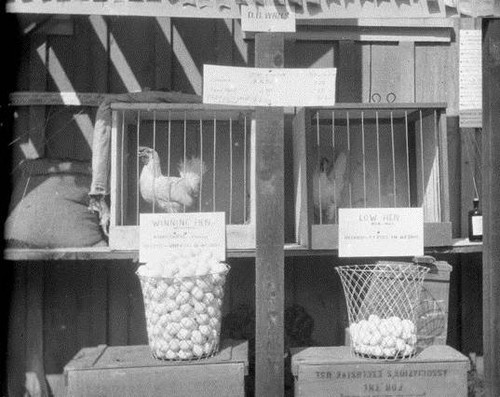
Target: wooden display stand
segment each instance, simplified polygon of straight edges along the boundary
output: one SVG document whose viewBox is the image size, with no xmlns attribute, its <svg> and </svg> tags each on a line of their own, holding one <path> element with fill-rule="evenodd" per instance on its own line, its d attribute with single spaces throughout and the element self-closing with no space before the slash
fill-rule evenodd
<svg viewBox="0 0 500 397">
<path fill-rule="evenodd" d="M 248 341 L 225 340 L 218 355 L 207 359 L 195 361 L 165 361 L 154 359 L 148 345 L 133 346 L 120 346 L 110 347 L 106 345 L 83 349 L 65 366 L 64 370 L 67 389 L 67 396 L 118 396 L 122 397 L 131 396 L 183 396 L 187 397 L 204 396 L 244 396 L 244 378 L 248 373 Z"/>
<path fill-rule="evenodd" d="M 435 346 L 429 347 L 413 358 L 407 360 L 389 361 L 359 358 L 352 353 L 349 347 L 323 347 L 300 349 L 292 349 L 292 370 L 295 380 L 295 397 L 311 396 L 318 397 L 324 396 L 333 397 L 407 397 L 414 396 L 437 397 L 455 397 L 467 395 L 467 372 L 469 365 L 468 360 L 465 356 L 448 346 Z"/>
</svg>

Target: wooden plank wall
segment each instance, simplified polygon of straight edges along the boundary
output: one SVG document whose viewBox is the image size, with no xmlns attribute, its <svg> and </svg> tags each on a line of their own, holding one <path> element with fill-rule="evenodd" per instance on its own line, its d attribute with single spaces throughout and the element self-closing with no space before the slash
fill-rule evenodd
<svg viewBox="0 0 500 397">
<path fill-rule="evenodd" d="M 202 64 L 254 65 L 254 42 L 244 40 L 238 21 L 202 20 L 195 23 L 185 20 L 122 17 L 79 16 L 71 18 L 71 29 L 48 31 L 42 29 L 26 38 L 18 86 L 25 89 L 118 93 L 146 89 L 163 89 L 201 94 Z M 286 43 L 286 67 L 338 67 L 338 102 L 367 102 L 373 93 L 394 93 L 398 101 L 447 101 L 451 213 L 454 236 L 460 236 L 462 178 L 460 166 L 462 159 L 457 113 L 458 59 L 456 30 L 451 44 L 379 43 L 363 43 L 351 41 L 310 43 L 304 42 Z M 147 343 L 141 293 L 134 272 L 136 265 L 130 262 L 89 262 L 43 263 L 43 320 L 45 369 L 48 374 L 61 373 L 63 366 L 80 348 L 105 343 L 112 345 Z M 347 315 L 340 283 L 332 265 L 340 263 L 332 257 L 286 257 L 285 276 L 285 306 L 300 303 L 315 320 L 313 339 L 318 346 L 343 344 Z M 14 165 L 25 158 L 32 158 L 42 154 L 48 157 L 90 161 L 92 130 L 95 109 L 85 108 L 75 110 L 58 107 L 39 107 L 35 113 L 20 109 L 16 136 L 20 138 L 14 146 Z M 480 281 L 465 281 L 460 269 L 462 259 L 476 275 L 479 257 L 446 257 L 453 265 L 450 310 L 450 343 L 466 351 L 480 351 L 478 327 L 462 317 L 476 312 L 475 300 L 467 300 L 468 289 L 476 290 Z M 23 346 L 26 342 L 23 334 L 12 329 L 22 329 L 26 306 L 26 269 L 31 263 L 16 263 L 10 355 L 12 372 L 11 390 L 19 390 L 24 382 L 22 364 L 25 359 Z M 255 271 L 253 259 L 230 260 L 232 268 L 226 289 L 225 314 L 244 303 L 252 309 L 255 301 Z M 287 217 L 285 236 L 289 242 L 293 237 L 293 178 L 288 170 L 292 169 L 290 120 L 285 121 L 285 213 Z M 41 117 L 46 125 L 44 139 L 36 135 Z M 40 62 L 49 63 L 40 69 Z M 462 343 L 462 335 L 468 339 Z"/>
</svg>

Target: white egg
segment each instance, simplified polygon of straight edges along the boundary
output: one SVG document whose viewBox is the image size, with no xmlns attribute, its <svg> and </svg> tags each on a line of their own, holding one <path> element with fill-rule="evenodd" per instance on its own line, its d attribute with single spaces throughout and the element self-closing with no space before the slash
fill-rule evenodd
<svg viewBox="0 0 500 397">
<path fill-rule="evenodd" d="M 400 338 L 397 338 L 396 340 L 395 347 L 398 352 L 404 352 L 406 344 L 404 340 Z"/>
<path fill-rule="evenodd" d="M 381 320 L 378 327 L 379 331 L 380 332 L 382 336 L 389 336 L 390 334 L 390 330 L 391 326 L 388 320 L 386 319 L 381 319 Z"/>
<path fill-rule="evenodd" d="M 195 284 L 192 280 L 186 279 L 185 281 L 184 279 L 180 287 L 180 290 L 184 292 L 190 292 L 194 286 Z"/>
<path fill-rule="evenodd" d="M 171 322 L 166 325 L 166 329 L 169 334 L 173 336 L 177 335 L 177 334 L 181 329 L 181 327 L 179 323 L 173 322 Z"/>
<path fill-rule="evenodd" d="M 207 306 L 207 310 L 206 310 L 208 315 L 212 317 L 219 317 L 220 313 L 220 310 L 217 308 L 213 306 Z"/>
<path fill-rule="evenodd" d="M 192 351 L 194 356 L 198 357 L 202 357 L 204 355 L 204 351 L 203 347 L 201 343 L 200 344 L 194 343 Z"/>
<path fill-rule="evenodd" d="M 390 319 L 389 318 L 390 326 L 388 329 L 390 334 L 395 337 L 398 338 L 400 337 L 403 331 L 403 327 L 399 318 L 397 317 L 392 317 L 392 320 Z"/>
<path fill-rule="evenodd" d="M 165 302 L 165 307 L 168 312 L 172 312 L 177 309 L 178 309 L 178 305 L 174 299 L 167 299 Z"/>
<path fill-rule="evenodd" d="M 201 314 L 197 314 L 195 318 L 196 322 L 200 325 L 205 325 L 209 324 L 210 318 L 211 318 L 208 314 L 204 313 L 199 313 Z"/>
<path fill-rule="evenodd" d="M 370 344 L 372 346 L 376 346 L 380 344 L 382 339 L 382 337 L 379 331 L 377 329 L 375 332 L 371 334 L 370 341 L 369 345 Z"/>
<path fill-rule="evenodd" d="M 414 353 L 415 348 L 407 344 L 405 346 L 404 353 L 402 353 L 406 356 L 408 356 Z"/>
<path fill-rule="evenodd" d="M 401 322 L 404 332 L 410 334 L 411 334 L 415 332 L 415 325 L 411 320 L 405 319 Z"/>
<path fill-rule="evenodd" d="M 164 341 L 167 343 L 169 343 L 172 339 L 172 337 L 166 329 L 165 329 L 162 336 Z"/>
<path fill-rule="evenodd" d="M 169 349 L 174 352 L 176 352 L 180 350 L 180 343 L 179 339 L 175 338 L 172 338 L 169 343 Z"/>
<path fill-rule="evenodd" d="M 193 306 L 187 303 L 180 306 L 180 310 L 183 316 L 186 317 L 190 315 L 193 311 Z"/>
<path fill-rule="evenodd" d="M 170 317 L 170 321 L 172 321 L 176 323 L 178 323 L 183 319 L 183 315 L 181 311 L 179 310 L 175 310 L 171 312 Z"/>
<path fill-rule="evenodd" d="M 176 302 L 180 307 L 180 305 L 188 303 L 190 299 L 190 295 L 188 292 L 184 291 L 180 291 L 176 298 Z"/>
<path fill-rule="evenodd" d="M 384 348 L 383 351 L 383 355 L 386 357 L 390 358 L 395 356 L 396 354 L 396 350 L 393 346 L 392 348 Z"/>
<path fill-rule="evenodd" d="M 415 346 L 417 342 L 417 336 L 414 334 L 412 334 L 406 341 L 406 343 L 410 345 L 411 346 Z"/>
<path fill-rule="evenodd" d="M 211 272 L 212 273 L 222 273 L 227 271 L 227 266 L 225 263 L 216 261 L 214 260 L 209 260 L 208 263 L 210 264 Z"/>
<path fill-rule="evenodd" d="M 173 360 L 177 358 L 177 353 L 169 349 L 169 351 L 168 349 L 164 355 L 164 358 L 169 360 Z"/>
<path fill-rule="evenodd" d="M 362 354 L 368 354 L 368 347 L 366 345 L 362 344 L 361 344 L 358 349 L 357 351 Z"/>
<path fill-rule="evenodd" d="M 214 286 L 212 291 L 213 295 L 217 298 L 222 298 L 224 294 L 224 291 L 222 287 L 220 286 Z"/>
<path fill-rule="evenodd" d="M 211 355 L 213 352 L 215 348 L 215 344 L 212 342 L 206 342 L 203 346 L 203 348 L 205 355 Z"/>
<path fill-rule="evenodd" d="M 191 340 L 196 346 L 196 344 L 200 345 L 200 344 L 204 343 L 204 339 L 205 339 L 199 330 L 193 330 L 191 336 Z"/>
<path fill-rule="evenodd" d="M 392 348 L 395 346 L 396 342 L 394 337 L 392 336 L 384 336 L 381 341 L 380 346 L 385 349 L 386 348 Z"/>
<path fill-rule="evenodd" d="M 209 305 L 214 302 L 215 298 L 213 294 L 210 292 L 206 292 L 202 300 L 206 305 Z"/>
<path fill-rule="evenodd" d="M 198 328 L 201 334 L 207 337 L 209 336 L 211 332 L 211 328 L 207 325 L 200 325 L 199 328 Z"/>
<path fill-rule="evenodd" d="M 379 357 L 383 355 L 383 350 L 381 346 L 371 346 L 371 354 L 375 356 Z"/>
<path fill-rule="evenodd" d="M 186 340 L 190 340 L 191 338 L 191 330 L 185 328 L 181 328 L 178 332 L 176 336 L 181 341 Z"/>
<path fill-rule="evenodd" d="M 364 345 L 369 345 L 370 343 L 371 338 L 371 334 L 369 332 L 365 331 L 363 331 L 360 335 L 360 343 Z"/>
<path fill-rule="evenodd" d="M 214 317 L 211 317 L 209 321 L 209 325 L 214 328 L 218 328 L 220 326 L 220 322 L 218 318 Z"/>
<path fill-rule="evenodd" d="M 202 301 L 204 297 L 204 293 L 202 289 L 197 286 L 195 286 L 191 291 L 191 295 L 192 295 L 194 299 L 200 302 Z"/>
<path fill-rule="evenodd" d="M 171 286 L 167 287 L 166 294 L 167 297 L 171 299 L 176 297 L 179 292 L 179 288 L 173 285 L 169 285 Z"/>
<path fill-rule="evenodd" d="M 180 340 L 179 345 L 181 350 L 185 351 L 189 351 L 192 350 L 193 344 L 194 343 L 190 340 Z"/>
<path fill-rule="evenodd" d="M 181 326 L 188 330 L 192 330 L 194 329 L 196 325 L 194 320 L 188 317 L 184 317 L 180 322 Z"/>
<path fill-rule="evenodd" d="M 378 326 L 380 322 L 380 317 L 374 314 L 371 314 L 368 319 L 368 321 L 376 326 Z"/>
</svg>

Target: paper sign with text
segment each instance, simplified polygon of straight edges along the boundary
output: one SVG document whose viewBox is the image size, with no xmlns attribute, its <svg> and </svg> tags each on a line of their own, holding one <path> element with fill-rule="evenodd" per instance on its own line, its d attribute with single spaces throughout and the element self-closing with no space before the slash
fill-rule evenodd
<svg viewBox="0 0 500 397">
<path fill-rule="evenodd" d="M 278 69 L 256 68 L 209 65 L 204 65 L 203 88 L 203 103 L 208 104 L 252 106 L 333 106 L 335 102 L 336 68 Z"/>
<path fill-rule="evenodd" d="M 208 213 L 140 214 L 140 230 L 139 261 L 145 263 L 153 259 L 161 258 L 168 251 L 186 252 L 191 249 L 198 248 L 209 250 L 213 252 L 215 258 L 221 261 L 225 261 L 226 257 L 226 237 L 225 212 L 211 212 Z"/>
<path fill-rule="evenodd" d="M 296 32 L 296 26 L 295 13 L 290 9 L 285 6 L 265 4 L 263 7 L 256 4 L 253 6 L 241 5 L 241 28 L 243 31 L 262 32 Z"/>
<path fill-rule="evenodd" d="M 420 256 L 424 254 L 423 243 L 423 233 L 424 229 L 422 208 L 353 208 L 351 209 L 339 209 L 339 257 L 375 257 L 398 256 Z"/>
<path fill-rule="evenodd" d="M 482 128 L 482 30 L 460 30 L 459 63 L 459 111 L 460 115 L 459 122 L 461 128 Z"/>
</svg>

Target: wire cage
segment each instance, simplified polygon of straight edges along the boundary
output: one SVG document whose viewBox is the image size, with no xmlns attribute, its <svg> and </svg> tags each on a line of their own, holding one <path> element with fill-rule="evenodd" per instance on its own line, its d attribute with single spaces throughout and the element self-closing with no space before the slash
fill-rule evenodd
<svg viewBox="0 0 500 397">
<path fill-rule="evenodd" d="M 407 207 L 422 207 L 424 215 L 424 244 L 428 246 L 450 245 L 451 241 L 451 224 L 449 220 L 449 202 L 447 169 L 446 108 L 444 104 L 391 104 L 339 104 L 331 108 L 311 108 L 298 110 L 294 122 L 294 141 L 296 208 L 296 232 L 298 244 L 315 249 L 327 249 L 338 248 L 338 208 Z"/>
<path fill-rule="evenodd" d="M 399 262 L 380 262 L 373 264 L 340 266 L 335 268 L 341 279 L 348 311 L 350 340 L 352 350 L 355 354 L 370 358 L 388 360 L 408 358 L 417 354 L 418 326 L 422 324 L 418 320 L 422 287 L 425 275 L 430 268 L 411 263 Z"/>
<path fill-rule="evenodd" d="M 254 221 L 255 217 L 254 187 L 255 151 L 255 125 L 252 109 L 222 107 L 198 104 L 133 104 L 118 103 L 112 104 L 113 116 L 112 124 L 111 207 L 110 233 L 109 244 L 113 249 L 137 249 L 139 242 L 139 221 L 141 213 L 174 212 L 226 212 L 227 249 L 246 249 L 255 247 Z M 180 178 L 186 163 L 194 158 L 202 164 L 198 173 L 199 179 L 196 191 L 190 192 L 191 203 L 175 203 L 174 209 L 159 204 L 161 199 L 165 202 L 159 183 L 154 182 L 149 193 L 153 198 L 148 201 L 141 187 L 141 176 L 144 169 L 140 152 L 144 147 L 157 153 L 159 164 L 154 177 Z M 167 202 L 174 201 L 171 187 L 167 195 Z"/>
</svg>

